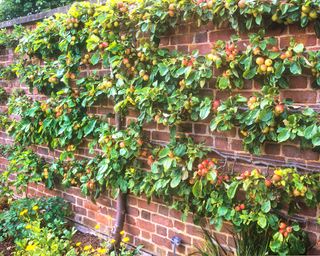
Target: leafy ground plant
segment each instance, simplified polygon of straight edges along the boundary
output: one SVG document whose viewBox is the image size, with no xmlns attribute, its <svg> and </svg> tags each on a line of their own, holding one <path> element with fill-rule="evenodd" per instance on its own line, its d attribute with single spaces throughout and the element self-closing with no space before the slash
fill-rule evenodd
<svg viewBox="0 0 320 256">
<path fill-rule="evenodd" d="M 53 230 L 58 232 L 65 224 L 65 217 L 69 216 L 70 211 L 69 206 L 63 199 L 56 197 L 50 198 L 25 198 L 13 201 L 9 209 L 0 213 L 0 241 L 2 241 L 11 238 L 17 238 L 24 237 L 28 233 L 25 228 L 26 224 L 26 219 L 22 217 L 28 215 L 28 220 L 32 221 L 36 219 L 41 218 L 41 222 L 39 224 L 43 226 L 47 226 Z"/>
</svg>

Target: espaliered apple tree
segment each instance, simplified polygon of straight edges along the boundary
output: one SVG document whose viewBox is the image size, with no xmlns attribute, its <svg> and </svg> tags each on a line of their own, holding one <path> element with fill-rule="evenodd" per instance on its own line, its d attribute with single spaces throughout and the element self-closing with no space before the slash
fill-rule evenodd
<svg viewBox="0 0 320 256">
<path fill-rule="evenodd" d="M 279 88 L 287 86 L 285 76 L 301 74 L 302 67 L 312 71 L 318 84 L 319 70 L 319 54 L 306 52 L 303 45 L 292 42 L 286 49 L 277 49 L 273 39 L 263 39 L 263 32 L 250 36 L 250 45 L 244 52 L 238 51 L 236 39 L 226 43 L 218 42 L 211 53 L 201 57 L 197 53 L 187 54 L 160 48 L 158 44 L 161 35 L 184 20 L 198 19 L 200 24 L 215 21 L 230 21 L 233 28 L 240 29 L 239 24 L 245 24 L 244 29 L 261 26 L 271 23 L 271 16 L 276 12 L 281 14 L 276 22 L 300 22 L 304 27 L 314 15 L 302 18 L 294 15 L 307 5 L 311 12 L 319 11 L 319 3 L 310 1 L 304 5 L 292 1 L 288 3 L 250 2 L 196 1 L 142 1 L 137 3 L 129 1 L 113 1 L 98 5 L 87 2 L 74 4 L 67 14 L 60 14 L 45 20 L 23 37 L 16 51 L 22 57 L 14 69 L 24 84 L 47 96 L 47 100 L 35 101 L 23 95 L 14 95 L 9 101 L 9 114 L 17 114 L 22 118 L 5 123 L 18 146 L 11 151 L 11 164 L 7 175 L 13 172 L 24 175 L 25 179 L 13 185 L 23 188 L 29 181 L 42 180 L 51 189 L 57 184 L 80 187 L 83 193 L 96 198 L 107 189 L 111 188 L 116 195 L 124 195 L 129 192 L 160 197 L 185 213 L 194 212 L 197 218 L 208 216 L 218 229 L 225 220 L 232 222 L 237 229 L 244 229 L 252 222 L 261 230 L 271 230 L 274 241 L 270 249 L 277 253 L 298 253 L 302 242 L 300 228 L 293 228 L 294 232 L 278 233 L 279 217 L 270 210 L 279 210 L 283 204 L 295 206 L 297 197 L 313 207 L 318 201 L 318 175 L 301 175 L 292 169 L 277 169 L 271 177 L 266 177 L 258 170 L 233 175 L 229 174 L 225 163 L 207 156 L 208 149 L 196 144 L 189 138 L 176 138 L 175 128 L 184 120 L 197 121 L 212 116 L 211 129 L 216 130 L 228 130 L 235 126 L 241 127 L 246 149 L 254 153 L 259 153 L 259 146 L 266 140 L 280 142 L 298 138 L 312 147 L 318 147 L 318 114 L 310 109 L 291 112 L 287 102 L 281 102 L 277 97 Z M 222 70 L 222 76 L 218 78 L 217 89 L 241 88 L 245 80 L 258 79 L 265 86 L 262 93 L 247 99 L 240 95 L 232 97 L 225 101 L 202 96 L 201 91 L 213 77 L 212 66 Z M 170 127 L 171 139 L 167 146 L 159 146 L 148 143 L 142 135 L 142 126 L 151 121 Z M 35 154 L 23 148 L 35 144 L 46 145 L 53 149 L 63 149 L 60 159 L 50 163 L 40 161 Z M 90 108 L 99 102 L 112 100 L 115 109 L 110 116 L 116 119 L 116 128 L 110 125 L 110 117 L 101 117 L 90 113 Z M 76 161 L 75 157 L 77 150 L 87 139 L 91 139 L 90 148 L 95 155 L 91 160 Z M 131 124 L 121 123 L 130 109 L 138 110 L 137 121 Z M 151 172 L 144 172 L 141 158 L 150 165 Z M 245 191 L 246 200 L 237 197 L 238 190 Z M 123 219 L 124 211 L 120 210 L 119 220 Z M 292 238 L 299 242 L 292 248 Z M 115 230 L 121 231 L 119 221 Z M 106 72 L 95 72 L 102 67 Z M 29 160 L 36 166 L 29 166 Z M 176 194 L 183 199 L 175 199 Z"/>
</svg>

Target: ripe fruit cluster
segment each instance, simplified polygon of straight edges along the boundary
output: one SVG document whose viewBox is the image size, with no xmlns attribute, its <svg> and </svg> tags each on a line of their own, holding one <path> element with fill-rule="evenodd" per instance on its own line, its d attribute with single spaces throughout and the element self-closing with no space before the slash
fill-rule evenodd
<svg viewBox="0 0 320 256">
<path fill-rule="evenodd" d="M 51 76 L 48 80 L 48 82 L 54 84 L 58 84 L 59 81 L 57 77 L 55 76 Z"/>
<path fill-rule="evenodd" d="M 101 42 L 99 45 L 99 49 L 102 50 L 106 49 L 109 45 L 108 42 Z"/>
<path fill-rule="evenodd" d="M 90 56 L 90 54 L 88 53 L 84 55 L 81 61 L 81 63 L 87 65 L 85 64 L 89 64 Z"/>
<path fill-rule="evenodd" d="M 203 177 L 207 175 L 209 171 L 217 172 L 217 160 L 215 159 L 205 159 L 199 164 L 198 165 L 197 175 L 201 177 Z"/>
<path fill-rule="evenodd" d="M 279 227 L 279 233 L 281 233 L 284 237 L 288 237 L 289 234 L 292 233 L 293 229 L 292 227 L 287 225 L 286 223 L 282 222 L 280 222 Z"/>
<path fill-rule="evenodd" d="M 260 74 L 274 73 L 273 61 L 269 58 L 264 59 L 266 58 L 260 56 L 256 58 L 256 63 L 258 66 L 258 70 L 256 71 Z"/>
<path fill-rule="evenodd" d="M 185 58 L 182 60 L 182 66 L 184 67 L 188 67 L 188 66 L 192 67 L 194 64 L 195 60 L 196 59 L 192 57 L 192 58 L 189 59 Z"/>
<path fill-rule="evenodd" d="M 234 209 L 235 209 L 235 211 L 239 212 L 243 210 L 245 210 L 246 206 L 245 208 L 245 204 L 241 203 L 243 204 L 240 204 L 236 205 Z"/>
<path fill-rule="evenodd" d="M 225 51 L 226 55 L 226 59 L 228 62 L 233 61 L 238 53 L 238 49 L 237 49 L 235 44 L 233 43 L 229 44 L 226 44 Z"/>
<path fill-rule="evenodd" d="M 257 97 L 255 96 L 251 96 L 247 102 L 247 105 L 250 110 L 252 110 L 256 108 L 258 104 L 256 104 L 257 102 Z"/>
<path fill-rule="evenodd" d="M 303 5 L 301 8 L 301 18 L 306 17 L 307 17 L 312 21 L 317 19 L 318 18 L 318 14 L 316 10 L 315 9 L 311 9 L 311 6 L 309 5 Z"/>
<path fill-rule="evenodd" d="M 251 171 L 245 171 L 241 173 L 240 176 L 237 177 L 238 180 L 243 180 L 249 178 L 251 175 Z"/>
<path fill-rule="evenodd" d="M 69 30 L 73 28 L 78 28 L 79 26 L 79 20 L 76 18 L 69 18 L 67 19 L 66 20 L 66 28 Z"/>
</svg>

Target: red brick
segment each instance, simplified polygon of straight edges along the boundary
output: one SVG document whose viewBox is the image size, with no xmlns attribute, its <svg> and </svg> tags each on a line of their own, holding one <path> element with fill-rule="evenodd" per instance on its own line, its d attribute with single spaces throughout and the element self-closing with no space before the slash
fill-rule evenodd
<svg viewBox="0 0 320 256">
<path fill-rule="evenodd" d="M 186 232 L 191 235 L 194 236 L 198 236 L 202 234 L 203 232 L 200 227 L 198 227 L 194 225 L 187 225 L 186 228 Z"/>
<path fill-rule="evenodd" d="M 280 153 L 280 145 L 276 144 L 272 144 L 266 143 L 264 147 L 265 153 L 271 155 L 279 155 Z"/>
<path fill-rule="evenodd" d="M 149 212 L 142 210 L 141 213 L 141 218 L 146 220 L 150 220 L 151 219 L 151 215 L 150 212 Z"/>
<path fill-rule="evenodd" d="M 169 210 L 167 206 L 159 205 L 159 211 L 158 212 L 163 215 L 168 216 Z"/>
<path fill-rule="evenodd" d="M 89 209 L 93 211 L 98 211 L 99 207 L 97 205 L 90 201 L 84 201 L 84 207 L 87 209 Z"/>
<path fill-rule="evenodd" d="M 126 232 L 134 236 L 139 236 L 141 231 L 140 230 L 140 229 L 133 225 L 125 224 L 124 229 Z"/>
<path fill-rule="evenodd" d="M 140 219 L 137 219 L 137 227 L 138 227 L 144 230 L 152 232 L 155 232 L 155 224 L 151 223 L 151 222 Z"/>
<path fill-rule="evenodd" d="M 141 210 L 141 208 L 154 212 L 157 212 L 158 210 L 158 205 L 151 202 L 149 204 L 147 201 L 139 199 L 138 202 L 138 206 Z"/>
<path fill-rule="evenodd" d="M 302 43 L 306 46 L 312 46 L 316 44 L 316 40 L 317 40 L 315 35 L 308 35 L 302 34 L 304 35 L 295 35 L 294 38 L 297 43 Z M 289 37 L 281 37 L 280 42 L 280 47 L 283 48 L 287 47 L 290 44 L 291 36 L 287 36 Z"/>
<path fill-rule="evenodd" d="M 168 247 L 166 248 L 171 248 L 171 243 L 169 239 L 168 238 L 164 238 L 161 236 L 155 235 L 157 234 L 152 234 L 152 240 L 156 245 L 161 246 Z"/>
<path fill-rule="evenodd" d="M 127 207 L 127 213 L 130 215 L 135 216 L 139 216 L 139 210 L 137 208 L 133 207 L 130 205 Z"/>
<path fill-rule="evenodd" d="M 317 97 L 317 93 L 314 91 L 305 91 L 307 90 L 299 91 L 290 91 L 286 90 L 282 91 L 283 98 L 289 98 L 293 100 L 295 104 L 296 103 L 316 103 Z"/>
<path fill-rule="evenodd" d="M 190 48 L 190 52 L 195 51 L 193 50 L 197 50 L 200 52 L 198 53 L 202 55 L 210 53 L 212 46 L 211 48 L 211 44 L 207 43 L 203 43 L 201 44 L 196 44 L 190 45 L 189 50 Z"/>
<path fill-rule="evenodd" d="M 230 36 L 235 32 L 231 30 L 221 30 L 219 31 L 214 31 L 209 33 L 209 41 L 211 42 L 215 42 L 219 40 L 228 41 L 230 40 Z"/>
<path fill-rule="evenodd" d="M 176 35 L 171 37 L 171 45 L 187 44 L 191 44 L 193 41 L 193 35 Z"/>
<path fill-rule="evenodd" d="M 203 43 L 208 41 L 208 33 L 206 32 L 200 32 L 196 34 L 195 37 L 195 43 Z"/>
<path fill-rule="evenodd" d="M 153 214 L 152 217 L 152 222 L 154 222 L 162 225 L 168 227 L 173 227 L 173 223 L 171 219 L 168 218 L 161 215 Z"/>
<path fill-rule="evenodd" d="M 229 147 L 228 143 L 228 139 L 227 138 L 223 138 L 217 137 L 215 139 L 215 147 L 220 149 L 227 150 Z"/>
<path fill-rule="evenodd" d="M 156 228 L 156 230 L 157 234 L 165 237 L 167 236 L 167 229 L 165 227 L 157 225 Z"/>
<path fill-rule="evenodd" d="M 292 76 L 291 78 L 290 76 L 288 80 L 289 84 L 289 88 L 296 89 L 307 88 L 308 86 L 308 78 L 305 76 Z"/>
</svg>

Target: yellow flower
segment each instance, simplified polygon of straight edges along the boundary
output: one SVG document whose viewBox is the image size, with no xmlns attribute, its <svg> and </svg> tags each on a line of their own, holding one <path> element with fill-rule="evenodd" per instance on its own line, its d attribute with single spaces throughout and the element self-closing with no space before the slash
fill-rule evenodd
<svg viewBox="0 0 320 256">
<path fill-rule="evenodd" d="M 36 205 L 31 208 L 35 211 L 36 211 L 40 208 Z"/>
<path fill-rule="evenodd" d="M 117 241 L 115 239 L 111 239 L 110 243 L 113 244 Z"/>
<path fill-rule="evenodd" d="M 87 251 L 91 249 L 93 247 L 91 245 L 87 245 L 85 246 L 84 247 L 84 251 Z"/>
<path fill-rule="evenodd" d="M 36 245 L 30 244 L 28 246 L 27 244 L 26 251 L 33 251 L 36 247 Z"/>
<path fill-rule="evenodd" d="M 97 251 L 98 253 L 103 254 L 107 252 L 108 251 L 104 248 L 98 248 Z"/>
<path fill-rule="evenodd" d="M 95 229 L 98 229 L 96 230 L 100 229 L 100 225 L 98 223 L 95 227 Z"/>
<path fill-rule="evenodd" d="M 123 229 L 120 233 L 120 235 L 124 235 L 125 231 Z"/>
<path fill-rule="evenodd" d="M 33 227 L 29 224 L 28 223 L 25 227 L 26 230 L 27 228 L 27 230 L 32 228 Z"/>
<path fill-rule="evenodd" d="M 125 237 L 121 240 L 125 243 L 127 243 L 131 240 L 130 239 L 129 237 Z"/>
<path fill-rule="evenodd" d="M 76 245 L 78 248 L 81 244 L 81 242 L 77 242 Z"/>
<path fill-rule="evenodd" d="M 20 212 L 20 216 L 23 216 L 28 213 L 28 210 L 26 209 Z"/>
</svg>

